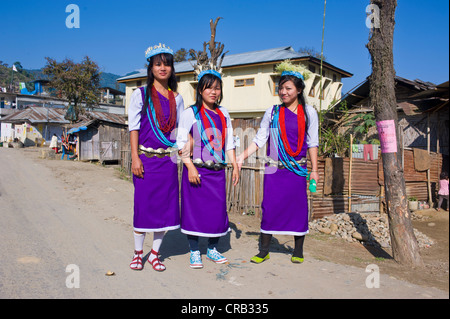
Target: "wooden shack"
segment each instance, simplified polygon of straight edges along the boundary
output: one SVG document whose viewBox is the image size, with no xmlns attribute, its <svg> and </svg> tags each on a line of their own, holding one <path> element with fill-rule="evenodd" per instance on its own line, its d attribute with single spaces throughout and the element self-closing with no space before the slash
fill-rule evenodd
<svg viewBox="0 0 450 319">
<path fill-rule="evenodd" d="M 127 125 L 125 116 L 101 112 L 90 111 L 83 115 L 81 121 L 67 126 L 69 132 L 77 135 L 77 153 L 79 161 L 91 161 L 96 160 L 101 162 L 110 161 L 121 161 L 121 144 L 122 134 L 126 129 Z"/>
<path fill-rule="evenodd" d="M 398 124 L 402 128 L 401 132 L 400 141 L 404 147 L 424 149 L 430 152 L 436 152 L 449 156 L 449 81 L 439 85 L 419 80 L 409 80 L 396 75 L 395 81 L 396 85 L 395 90 L 397 104 Z M 353 129 L 361 123 L 355 120 L 360 113 L 373 114 L 373 108 L 370 104 L 369 92 L 371 87 L 368 79 L 342 97 L 324 116 L 324 125 L 337 127 L 336 131 L 340 134 L 355 134 Z M 377 137 L 376 126 L 372 125 L 365 137 L 367 142 L 373 137 Z M 340 109 L 345 105 L 345 110 Z"/>
</svg>

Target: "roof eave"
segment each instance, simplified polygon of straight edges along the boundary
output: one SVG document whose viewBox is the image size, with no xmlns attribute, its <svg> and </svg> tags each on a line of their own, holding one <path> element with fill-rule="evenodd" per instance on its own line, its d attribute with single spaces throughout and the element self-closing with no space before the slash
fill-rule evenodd
<svg viewBox="0 0 450 319">
<path fill-rule="evenodd" d="M 236 64 L 224 66 L 221 68 L 224 70 L 241 67 L 245 67 L 258 65 L 271 64 L 286 60 L 284 59 L 275 59 L 273 60 L 269 60 L 265 61 L 248 63 Z M 353 74 L 337 67 L 323 60 L 323 64 L 328 68 L 333 70 L 340 74 L 343 77 L 352 77 Z M 146 75 L 140 75 L 135 77 L 129 77 L 125 79 L 117 79 L 117 83 L 123 83 L 140 80 L 146 80 Z M 320 64 L 321 60 L 314 57 L 308 56 L 294 58 L 290 59 L 295 62 L 298 61 L 311 61 Z M 181 76 L 179 75 L 193 74 L 194 70 L 180 72 L 176 72 L 176 75 Z"/>
</svg>

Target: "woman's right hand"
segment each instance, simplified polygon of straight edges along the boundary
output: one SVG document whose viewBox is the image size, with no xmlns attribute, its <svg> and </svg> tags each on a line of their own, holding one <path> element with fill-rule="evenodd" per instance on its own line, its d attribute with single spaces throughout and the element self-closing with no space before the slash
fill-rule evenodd
<svg viewBox="0 0 450 319">
<path fill-rule="evenodd" d="M 144 170 L 144 168 L 141 159 L 137 156 L 132 159 L 132 163 L 131 170 L 134 175 L 139 178 L 143 178 Z"/>
<path fill-rule="evenodd" d="M 188 169 L 188 174 L 189 182 L 195 185 L 200 185 L 201 183 L 200 176 L 196 167 L 194 166 Z"/>
</svg>

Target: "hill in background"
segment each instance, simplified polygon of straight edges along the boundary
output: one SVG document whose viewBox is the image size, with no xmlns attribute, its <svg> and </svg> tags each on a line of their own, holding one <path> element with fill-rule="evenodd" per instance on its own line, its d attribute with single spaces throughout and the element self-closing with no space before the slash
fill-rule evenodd
<svg viewBox="0 0 450 319">
<path fill-rule="evenodd" d="M 6 87 L 10 85 L 11 81 L 11 76 L 12 72 L 13 72 L 13 79 L 14 83 L 21 82 L 29 82 L 34 81 L 40 79 L 48 79 L 47 75 L 43 74 L 42 69 L 23 69 L 15 72 L 9 67 L 0 64 L 0 87 Z M 101 74 L 100 87 L 109 87 L 125 92 L 125 84 L 122 83 L 120 84 L 116 82 L 116 79 L 122 77 L 121 75 L 111 74 L 113 73 L 102 72 Z M 126 75 L 133 74 L 131 73 Z"/>
</svg>

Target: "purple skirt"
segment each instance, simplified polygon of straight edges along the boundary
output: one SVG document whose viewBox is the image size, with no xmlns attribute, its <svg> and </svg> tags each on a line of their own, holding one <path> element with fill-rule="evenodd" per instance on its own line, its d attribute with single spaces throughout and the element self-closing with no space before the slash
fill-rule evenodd
<svg viewBox="0 0 450 319">
<path fill-rule="evenodd" d="M 148 158 L 144 155 L 140 155 L 144 168 L 144 178 L 138 178 L 133 175 L 133 182 L 135 187 L 134 200 L 134 230 L 140 232 L 151 232 L 166 231 L 180 228 L 179 192 L 178 179 L 178 172 L 176 160 L 172 161 L 170 157 L 158 158 L 156 157 Z"/>
<path fill-rule="evenodd" d="M 195 185 L 190 183 L 188 177 L 188 171 L 185 166 L 183 168 L 181 187 L 181 232 L 190 235 L 205 237 L 220 237 L 226 235 L 230 230 L 227 212 L 226 193 L 226 181 L 225 170 L 216 171 L 205 168 L 196 168 L 201 176 L 201 185 Z"/>
<path fill-rule="evenodd" d="M 276 234 L 302 236 L 309 232 L 308 221 L 308 210 L 306 177 L 299 176 L 287 169 L 276 169 L 268 174 L 266 173 L 264 177 L 264 197 L 262 203 L 262 210 L 261 233 Z"/>
</svg>

